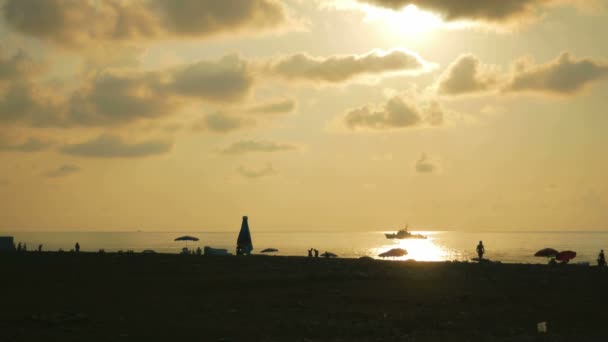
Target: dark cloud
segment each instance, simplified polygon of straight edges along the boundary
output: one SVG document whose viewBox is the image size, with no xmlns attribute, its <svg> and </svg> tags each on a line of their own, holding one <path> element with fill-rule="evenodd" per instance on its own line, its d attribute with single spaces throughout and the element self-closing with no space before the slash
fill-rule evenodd
<svg viewBox="0 0 608 342">
<path fill-rule="evenodd" d="M 149 140 L 138 142 L 125 142 L 122 138 L 117 136 L 104 134 L 94 139 L 80 143 L 63 146 L 60 151 L 65 154 L 82 157 L 105 158 L 128 157 L 144 157 L 169 153 L 173 146 L 172 142 L 164 140 Z"/>
<path fill-rule="evenodd" d="M 416 161 L 415 166 L 415 168 L 416 172 L 421 173 L 432 173 L 436 172 L 438 168 L 438 164 L 437 161 L 433 160 L 423 153 L 420 158 Z"/>
<path fill-rule="evenodd" d="M 287 151 L 296 150 L 298 147 L 295 145 L 291 144 L 274 142 L 270 141 L 264 141 L 249 140 L 245 141 L 240 141 L 236 142 L 220 151 L 222 154 L 231 155 L 235 155 L 246 154 L 252 152 L 270 152 Z"/>
<path fill-rule="evenodd" d="M 301 53 L 274 59 L 266 67 L 269 72 L 287 80 L 336 83 L 343 82 L 360 76 L 386 73 L 390 72 L 423 71 L 428 64 L 415 54 L 402 50 L 393 50 L 387 53 L 374 51 L 364 55 L 339 55 L 327 57 L 314 57 Z"/>
<path fill-rule="evenodd" d="M 576 93 L 584 89 L 592 83 L 601 80 L 608 78 L 608 60 L 597 60 L 589 58 L 576 58 L 567 53 L 562 53 L 558 58 L 549 62 L 544 64 L 536 65 L 526 60 L 522 60 L 516 63 L 507 85 L 502 89 L 506 92 L 537 92 L 555 94 L 568 95 Z"/>
<path fill-rule="evenodd" d="M 58 126 L 63 127 L 75 125 L 92 126 L 114 125 L 130 123 L 142 119 L 153 119 L 173 115 L 185 106 L 195 104 L 199 102 L 217 104 L 235 104 L 247 98 L 253 86 L 253 77 L 245 61 L 237 55 L 229 55 L 214 61 L 202 61 L 177 68 L 142 72 L 130 72 L 108 71 L 95 73 L 82 81 L 72 93 L 66 95 L 48 86 L 42 86 L 26 80 L 15 80 L 0 88 L 0 121 L 9 122 L 23 122 L 38 126 Z"/>
<path fill-rule="evenodd" d="M 239 101 L 245 98 L 249 93 L 253 85 L 253 76 L 248 67 L 247 62 L 234 53 L 223 57 L 217 61 L 202 61 L 171 71 L 172 80 L 166 88 L 177 95 L 195 98 L 211 102 L 226 102 Z"/>
<path fill-rule="evenodd" d="M 536 9 L 540 6 L 555 2 L 557 0 L 357 0 L 360 2 L 369 4 L 394 10 L 398 10 L 408 5 L 414 5 L 422 9 L 438 13 L 445 21 L 472 20 L 477 20 L 491 22 L 504 22 L 513 20 L 534 14 Z"/>
<path fill-rule="evenodd" d="M 415 127 L 425 125 L 441 125 L 443 121 L 443 112 L 437 103 L 432 102 L 429 106 L 421 106 L 399 96 L 395 96 L 388 101 L 385 105 L 380 108 L 375 109 L 367 106 L 349 111 L 346 115 L 344 119 L 346 126 L 351 129 L 363 128 L 377 130 L 382 130 L 406 128 Z"/>
<path fill-rule="evenodd" d="M 29 55 L 22 51 L 17 51 L 13 56 L 4 56 L 0 53 L 0 82 L 7 81 L 14 81 L 18 79 L 25 79 L 25 78 L 39 73 L 43 68 L 43 66 L 33 61 Z"/>
<path fill-rule="evenodd" d="M 78 172 L 80 171 L 80 167 L 76 165 L 70 164 L 66 164 L 57 168 L 46 173 L 45 174 L 46 177 L 52 178 L 56 178 L 65 177 Z"/>
<path fill-rule="evenodd" d="M 266 167 L 259 169 L 249 169 L 244 166 L 240 166 L 237 170 L 238 173 L 244 177 L 253 179 L 258 178 L 264 177 L 276 174 L 277 173 L 274 169 L 271 164 L 267 164 Z"/>
<path fill-rule="evenodd" d="M 202 120 L 196 123 L 193 128 L 196 130 L 207 130 L 212 131 L 218 133 L 226 133 L 241 129 L 255 124 L 255 120 L 241 117 L 241 116 L 226 113 L 222 112 L 217 112 L 215 113 L 207 114 Z"/>
<path fill-rule="evenodd" d="M 438 85 L 438 93 L 444 95 L 459 95 L 487 91 L 494 87 L 497 81 L 494 75 L 482 69 L 481 64 L 477 57 L 469 54 L 461 56 L 448 67 L 444 74 L 440 78 Z"/>
<path fill-rule="evenodd" d="M 7 139 L 0 139 L 0 151 L 21 152 L 37 152 L 45 150 L 52 146 L 52 142 L 42 140 L 37 138 L 30 138 L 24 142 L 20 143 L 12 143 L 5 141 Z"/>
<path fill-rule="evenodd" d="M 23 34 L 50 41 L 65 46 L 74 46 L 108 40 L 149 39 L 172 37 L 192 37 L 205 38 L 220 34 L 257 31 L 278 27 L 287 21 L 285 8 L 279 1 L 273 0 L 174 0 L 170 1 L 162 0 L 135 1 L 103 0 L 88 1 L 80 0 L 5 0 L 2 10 L 6 23 L 13 29 Z"/>
<path fill-rule="evenodd" d="M 252 106 L 246 109 L 247 113 L 258 114 L 282 114 L 289 113 L 294 111 L 296 107 L 296 102 L 291 99 L 284 99 L 282 100 L 276 100 L 263 103 Z"/>
</svg>

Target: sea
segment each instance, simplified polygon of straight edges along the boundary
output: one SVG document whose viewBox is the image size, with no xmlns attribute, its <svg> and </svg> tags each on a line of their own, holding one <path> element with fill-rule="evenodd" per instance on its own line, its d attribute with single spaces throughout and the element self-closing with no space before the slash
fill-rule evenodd
<svg viewBox="0 0 608 342">
<path fill-rule="evenodd" d="M 409 254 L 391 260 L 444 261 L 468 261 L 476 256 L 476 245 L 482 240 L 486 250 L 485 258 L 506 263 L 547 263 L 547 259 L 533 256 L 536 251 L 549 247 L 559 251 L 570 250 L 577 252 L 577 257 L 571 262 L 595 264 L 600 249 L 608 249 L 608 231 L 528 231 L 490 232 L 436 231 L 412 231 L 412 233 L 425 235 L 428 239 L 413 239 L 395 240 L 387 239 L 384 234 L 390 231 L 371 231 L 279 232 L 259 231 L 251 230 L 255 254 L 266 248 L 279 249 L 271 255 L 296 256 L 306 256 L 309 248 L 315 248 L 321 253 L 328 251 L 345 258 L 356 258 L 364 256 L 379 258 L 379 254 L 393 248 L 404 248 Z M 238 230 L 230 232 L 148 232 L 144 231 L 132 232 L 20 232 L 0 231 L 0 236 L 13 236 L 16 242 L 27 244 L 28 250 L 33 250 L 42 245 L 43 251 L 72 250 L 77 241 L 81 247 L 81 251 L 96 252 L 102 249 L 107 252 L 132 251 L 137 253 L 146 250 L 153 250 L 159 253 L 179 253 L 185 247 L 191 249 L 207 246 L 226 249 L 234 254 Z M 185 235 L 197 237 L 200 241 L 173 241 L 178 237 Z"/>
</svg>

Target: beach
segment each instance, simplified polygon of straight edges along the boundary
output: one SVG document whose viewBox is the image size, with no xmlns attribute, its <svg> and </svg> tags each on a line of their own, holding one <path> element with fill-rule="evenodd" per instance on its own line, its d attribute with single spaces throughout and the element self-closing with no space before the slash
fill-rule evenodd
<svg viewBox="0 0 608 342">
<path fill-rule="evenodd" d="M 140 254 L 28 252 L 0 254 L 2 301 L 0 308 L 0 341 L 60 340 L 65 341 L 124 341 L 138 339 L 173 341 L 184 339 L 195 341 L 589 341 L 600 341 L 608 339 L 604 305 L 608 302 L 608 270 L 574 265 L 557 266 L 486 263 L 392 261 L 269 256 L 213 257 L 163 254 L 147 255 Z M 539 322 L 547 322 L 548 334 L 539 334 L 536 330 Z"/>
</svg>

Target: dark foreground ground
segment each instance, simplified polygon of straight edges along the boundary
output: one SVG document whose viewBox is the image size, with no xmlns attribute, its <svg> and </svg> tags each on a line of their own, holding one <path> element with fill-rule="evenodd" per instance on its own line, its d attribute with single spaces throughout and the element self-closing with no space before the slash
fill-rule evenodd
<svg viewBox="0 0 608 342">
<path fill-rule="evenodd" d="M 593 267 L 528 265 L 394 262 L 340 259 L 313 259 L 290 257 L 207 257 L 168 255 L 146 255 L 29 253 L 25 254 L 0 254 L 0 341 L 128 341 L 133 340 L 186 341 L 608 341 L 608 315 L 605 307 L 608 303 L 608 270 Z M 541 335 L 536 332 L 536 323 L 548 321 L 549 334 Z"/>
</svg>

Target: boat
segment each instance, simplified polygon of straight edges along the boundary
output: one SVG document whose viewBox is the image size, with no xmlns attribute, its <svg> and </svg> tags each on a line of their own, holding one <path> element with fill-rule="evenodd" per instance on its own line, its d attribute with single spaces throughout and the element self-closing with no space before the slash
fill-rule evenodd
<svg viewBox="0 0 608 342">
<path fill-rule="evenodd" d="M 408 231 L 408 227 L 406 224 L 406 227 L 394 233 L 386 233 L 385 235 L 387 239 L 426 239 L 428 238 L 424 235 L 420 234 L 412 234 L 412 233 Z"/>
</svg>

